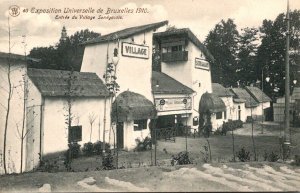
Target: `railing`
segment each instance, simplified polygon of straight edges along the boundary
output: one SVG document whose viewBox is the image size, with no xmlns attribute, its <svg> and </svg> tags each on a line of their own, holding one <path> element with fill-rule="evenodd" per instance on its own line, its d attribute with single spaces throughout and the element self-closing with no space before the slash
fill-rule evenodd
<svg viewBox="0 0 300 193">
<path fill-rule="evenodd" d="M 188 51 L 178 51 L 174 52 L 162 53 L 162 61 L 165 62 L 172 62 L 183 61 L 187 61 L 188 59 Z"/>
</svg>

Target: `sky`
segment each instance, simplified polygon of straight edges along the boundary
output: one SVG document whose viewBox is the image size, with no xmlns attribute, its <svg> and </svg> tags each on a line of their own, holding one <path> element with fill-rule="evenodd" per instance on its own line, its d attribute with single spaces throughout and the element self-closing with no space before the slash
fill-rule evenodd
<svg viewBox="0 0 300 193">
<path fill-rule="evenodd" d="M 46 1 L 36 0 L 0 0 L 0 52 L 8 52 L 8 16 L 11 29 L 11 52 L 19 54 L 29 53 L 32 47 L 53 46 L 59 41 L 62 27 L 66 27 L 68 35 L 71 35 L 77 31 L 83 29 L 88 29 L 103 35 L 118 30 L 130 27 L 168 20 L 170 25 L 179 28 L 190 28 L 199 39 L 200 41 L 204 41 L 210 30 L 212 30 L 217 23 L 224 19 L 232 18 L 237 26 L 238 30 L 247 27 L 259 27 L 264 19 L 274 20 L 278 14 L 286 12 L 287 6 L 287 0 L 159 0 L 137 0 L 133 1 L 123 0 L 50 0 Z M 73 14 L 69 13 L 63 13 L 65 8 L 73 9 L 94 9 L 94 13 L 87 13 L 83 14 L 91 17 L 95 16 L 95 19 L 79 19 L 79 14 L 76 15 L 78 19 L 72 19 Z M 147 8 L 147 13 L 120 13 L 106 14 L 107 9 L 122 10 L 132 10 L 136 11 L 137 8 Z M 16 4 L 20 9 L 20 14 L 13 18 L 9 13 L 9 7 Z M 300 0 L 290 0 L 290 10 L 300 9 Z M 59 9 L 63 12 L 59 14 L 53 13 L 35 13 L 36 10 Z M 122 16 L 123 19 L 98 19 L 99 15 L 104 16 Z M 62 17 L 68 15 L 70 19 L 58 19 L 57 16 Z M 97 9 L 103 9 L 103 13 L 97 13 Z M 24 12 L 27 8 L 28 12 Z"/>
</svg>

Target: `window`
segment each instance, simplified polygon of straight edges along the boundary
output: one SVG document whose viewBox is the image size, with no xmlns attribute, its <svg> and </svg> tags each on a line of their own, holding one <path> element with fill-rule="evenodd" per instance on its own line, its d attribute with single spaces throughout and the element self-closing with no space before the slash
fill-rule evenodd
<svg viewBox="0 0 300 193">
<path fill-rule="evenodd" d="M 179 46 L 172 46 L 171 49 L 172 52 L 182 51 L 182 45 L 177 45 Z"/>
<path fill-rule="evenodd" d="M 222 119 L 222 112 L 217 112 L 216 115 L 216 119 Z"/>
<path fill-rule="evenodd" d="M 82 140 L 82 126 L 71 126 L 69 130 L 69 134 L 68 139 L 69 137 L 69 142 L 77 142 Z"/>
<path fill-rule="evenodd" d="M 227 113 L 228 112 L 224 111 L 224 119 L 227 119 Z"/>
<path fill-rule="evenodd" d="M 134 131 L 139 131 L 145 129 L 147 129 L 147 119 L 143 119 L 145 120 L 135 120 L 134 123 Z"/>
</svg>

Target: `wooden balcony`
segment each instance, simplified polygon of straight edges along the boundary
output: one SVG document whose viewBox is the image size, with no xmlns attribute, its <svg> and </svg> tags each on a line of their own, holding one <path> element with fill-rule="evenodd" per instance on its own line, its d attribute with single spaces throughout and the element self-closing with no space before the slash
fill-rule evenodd
<svg viewBox="0 0 300 193">
<path fill-rule="evenodd" d="M 183 61 L 187 61 L 188 59 L 188 51 L 178 51 L 174 52 L 162 53 L 162 62 L 172 62 Z"/>
</svg>

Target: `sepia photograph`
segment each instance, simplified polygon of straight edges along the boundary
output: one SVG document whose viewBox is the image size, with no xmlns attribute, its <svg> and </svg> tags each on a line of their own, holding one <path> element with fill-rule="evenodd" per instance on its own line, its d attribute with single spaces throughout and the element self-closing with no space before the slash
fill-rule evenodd
<svg viewBox="0 0 300 193">
<path fill-rule="evenodd" d="M 186 192 L 300 192 L 300 0 L 160 0 L 90 0 L 86 1 L 74 0 L 1 0 L 0 5 L 0 192 Z"/>
</svg>

